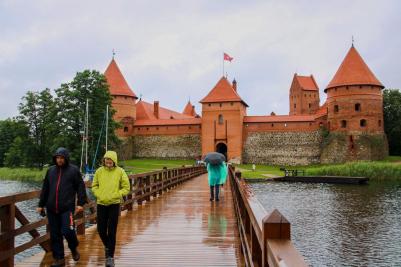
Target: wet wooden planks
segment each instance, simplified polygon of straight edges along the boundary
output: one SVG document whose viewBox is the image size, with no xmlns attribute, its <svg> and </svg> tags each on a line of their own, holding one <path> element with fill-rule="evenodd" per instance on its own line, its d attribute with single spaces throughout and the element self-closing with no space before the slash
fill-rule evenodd
<svg viewBox="0 0 401 267">
<path fill-rule="evenodd" d="M 124 212 L 120 218 L 115 256 L 116 266 L 242 266 L 243 262 L 240 253 L 240 241 L 238 235 L 232 200 L 231 192 L 228 184 L 224 188 L 219 202 L 209 202 L 209 188 L 207 184 L 207 175 L 202 175 L 180 185 L 175 189 L 152 201 L 142 206 L 137 207 L 131 212 Z M 80 245 L 81 259 L 78 263 L 73 262 L 70 253 L 66 253 L 67 266 L 99 266 L 104 265 L 104 252 L 102 243 L 97 234 L 96 227 L 86 229 L 86 236 L 80 237 Z M 51 254 L 41 253 L 16 264 L 16 266 L 49 266 L 52 260 Z"/>
</svg>

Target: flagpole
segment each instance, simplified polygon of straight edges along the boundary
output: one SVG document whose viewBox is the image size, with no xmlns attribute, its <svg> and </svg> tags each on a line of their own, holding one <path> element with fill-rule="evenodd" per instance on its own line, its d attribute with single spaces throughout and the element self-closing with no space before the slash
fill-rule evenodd
<svg viewBox="0 0 401 267">
<path fill-rule="evenodd" d="M 224 60 L 225 62 L 224 57 L 224 51 L 223 54 L 223 78 L 224 76 Z"/>
</svg>

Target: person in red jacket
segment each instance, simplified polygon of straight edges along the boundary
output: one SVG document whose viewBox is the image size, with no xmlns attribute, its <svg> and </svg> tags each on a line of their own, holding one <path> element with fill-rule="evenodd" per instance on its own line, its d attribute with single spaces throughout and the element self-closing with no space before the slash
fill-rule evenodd
<svg viewBox="0 0 401 267">
<path fill-rule="evenodd" d="M 50 233 L 51 245 L 54 261 L 51 266 L 56 267 L 65 265 L 64 252 L 63 237 L 67 240 L 68 246 L 71 250 L 73 259 L 77 261 L 81 258 L 77 249 L 78 245 L 78 241 L 75 230 L 75 226 L 73 216 L 75 212 L 83 211 L 83 207 L 87 200 L 85 185 L 83 181 L 82 176 L 79 170 L 76 166 L 69 163 L 69 154 L 67 149 L 59 147 L 53 157 L 54 165 L 49 168 L 44 179 L 37 212 L 43 214 L 45 206 L 46 207 L 48 220 L 50 228 Z M 78 199 L 77 205 L 75 208 L 76 199 L 76 195 Z"/>
</svg>

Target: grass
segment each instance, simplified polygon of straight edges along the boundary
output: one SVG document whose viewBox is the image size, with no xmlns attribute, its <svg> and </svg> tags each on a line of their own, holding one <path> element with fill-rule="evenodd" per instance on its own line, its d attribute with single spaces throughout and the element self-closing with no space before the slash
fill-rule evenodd
<svg viewBox="0 0 401 267">
<path fill-rule="evenodd" d="M 344 176 L 363 177 L 367 177 L 373 180 L 379 181 L 384 180 L 401 181 L 401 164 L 397 164 L 387 161 L 360 161 L 358 162 L 351 162 L 343 164 L 333 165 L 326 165 L 307 167 L 305 169 L 307 175 L 325 175 Z"/>
<path fill-rule="evenodd" d="M 192 166 L 195 162 L 192 160 L 176 160 L 154 159 L 149 159 L 137 158 L 139 159 L 134 159 L 123 161 L 119 164 L 128 172 L 126 173 L 133 174 L 142 173 L 160 170 L 164 168 L 162 167 L 173 168 L 182 167 L 183 165 L 188 166 Z"/>
<path fill-rule="evenodd" d="M 48 169 L 38 170 L 40 169 L 20 168 L 0 168 L 0 179 L 16 180 L 21 181 L 33 181 L 38 182 L 42 181 L 44 177 L 47 170 Z"/>
<path fill-rule="evenodd" d="M 242 172 L 242 177 L 247 178 L 266 178 L 278 176 L 283 176 L 283 171 L 280 171 L 280 167 L 276 166 L 262 165 L 255 165 L 255 171 L 252 170 L 252 164 L 242 164 L 238 165 L 235 165 L 236 169 Z"/>
</svg>

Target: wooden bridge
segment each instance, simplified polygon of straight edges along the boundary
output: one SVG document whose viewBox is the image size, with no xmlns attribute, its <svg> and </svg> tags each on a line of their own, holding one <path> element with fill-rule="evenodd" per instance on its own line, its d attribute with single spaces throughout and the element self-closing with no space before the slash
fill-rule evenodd
<svg viewBox="0 0 401 267">
<path fill-rule="evenodd" d="M 276 210 L 268 214 L 257 200 L 253 197 L 240 177 L 240 173 L 235 174 L 234 169 L 230 167 L 228 183 L 224 186 L 219 202 L 210 202 L 206 175 L 204 167 L 186 167 L 130 176 L 131 191 L 123 205 L 119 224 L 115 258 L 116 266 L 306 266 L 304 260 L 290 241 L 290 223 Z M 49 244 L 49 233 L 40 234 L 36 229 L 47 224 L 46 218 L 30 223 L 14 203 L 37 198 L 40 192 L 34 191 L 0 198 L 0 215 L 1 223 L 0 246 L 0 266 L 49 266 L 52 261 Z M 95 203 L 91 202 L 86 207 L 86 212 L 77 215 L 76 223 L 80 241 L 79 250 L 82 258 L 75 264 L 66 246 L 66 266 L 91 266 L 104 265 L 104 252 L 102 243 L 96 231 L 96 225 L 89 225 L 89 222 L 95 223 L 96 218 Z M 14 263 L 14 255 L 36 245 L 42 246 L 43 252 Z M 19 246 L 15 246 L 15 237 L 24 233 L 29 233 L 33 239 Z M 15 218 L 22 224 L 18 229 L 15 225 Z"/>
</svg>

